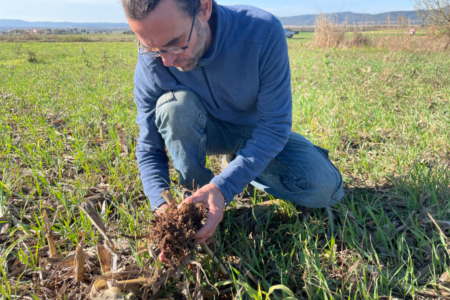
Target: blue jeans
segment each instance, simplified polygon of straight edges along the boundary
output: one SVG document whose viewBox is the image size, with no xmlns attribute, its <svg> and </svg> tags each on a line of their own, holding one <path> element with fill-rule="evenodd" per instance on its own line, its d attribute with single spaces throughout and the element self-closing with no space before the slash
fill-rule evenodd
<svg viewBox="0 0 450 300">
<path fill-rule="evenodd" d="M 157 100 L 156 113 L 156 125 L 165 142 L 175 168 L 179 174 L 179 184 L 191 189 L 194 181 L 196 187 L 208 184 L 214 176 L 213 172 L 205 167 L 207 156 L 213 155 L 236 154 L 251 138 L 254 127 L 238 125 L 220 120 L 209 115 L 196 95 L 192 92 L 183 90 L 167 92 Z M 290 201 L 296 204 L 311 208 L 326 207 L 337 203 L 343 196 L 343 180 L 339 172 L 328 159 L 328 150 L 315 146 L 304 137 L 295 132 L 291 132 L 286 146 L 261 174 L 251 182 L 253 186 L 270 194 L 277 198 Z"/>
</svg>

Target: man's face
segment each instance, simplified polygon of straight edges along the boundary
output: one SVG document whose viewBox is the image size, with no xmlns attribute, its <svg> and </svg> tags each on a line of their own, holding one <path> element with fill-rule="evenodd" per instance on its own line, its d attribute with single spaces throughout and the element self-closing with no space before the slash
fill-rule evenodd
<svg viewBox="0 0 450 300">
<path fill-rule="evenodd" d="M 193 18 L 189 16 L 185 12 L 181 12 L 174 0 L 161 0 L 150 14 L 145 19 L 140 21 L 128 19 L 129 25 L 141 41 L 141 45 L 149 50 L 154 51 L 165 50 L 171 47 L 183 47 L 187 45 L 189 34 L 192 24 Z M 210 37 L 210 30 L 207 21 L 200 11 L 196 18 L 190 41 L 189 47 L 181 54 L 160 53 L 163 62 L 166 67 L 173 66 L 182 71 L 189 71 L 196 67 L 199 60 L 207 50 L 208 40 Z M 199 6 L 198 11 L 201 10 Z"/>
</svg>

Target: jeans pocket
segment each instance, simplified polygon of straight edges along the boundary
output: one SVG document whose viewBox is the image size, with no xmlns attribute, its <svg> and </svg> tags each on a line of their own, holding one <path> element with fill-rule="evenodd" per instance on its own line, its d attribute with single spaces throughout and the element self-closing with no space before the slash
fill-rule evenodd
<svg viewBox="0 0 450 300">
<path fill-rule="evenodd" d="M 309 184 L 308 179 L 309 178 L 305 177 L 298 180 L 294 180 L 287 178 L 282 178 L 282 182 L 285 187 L 285 191 L 287 192 L 294 193 L 301 193 L 307 191 L 309 188 Z"/>
<path fill-rule="evenodd" d="M 309 178 L 307 174 L 300 164 L 294 160 L 288 155 L 283 151 L 276 158 L 272 160 L 268 167 L 266 168 L 265 175 L 269 177 L 273 177 L 275 181 L 277 178 L 284 188 L 284 191 L 290 193 L 301 193 L 309 190 Z"/>
</svg>

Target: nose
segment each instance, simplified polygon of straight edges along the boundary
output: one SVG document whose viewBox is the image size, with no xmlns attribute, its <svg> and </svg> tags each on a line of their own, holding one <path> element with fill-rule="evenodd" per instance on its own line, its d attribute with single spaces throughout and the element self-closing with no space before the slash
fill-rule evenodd
<svg viewBox="0 0 450 300">
<path fill-rule="evenodd" d="M 163 61 L 164 66 L 169 67 L 167 66 L 172 66 L 174 61 L 176 60 L 177 56 L 177 54 L 166 53 L 162 53 L 160 54 Z"/>
</svg>

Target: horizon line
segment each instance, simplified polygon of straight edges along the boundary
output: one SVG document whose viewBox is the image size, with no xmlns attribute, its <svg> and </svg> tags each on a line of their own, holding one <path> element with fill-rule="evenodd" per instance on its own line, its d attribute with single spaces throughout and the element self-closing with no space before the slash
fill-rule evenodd
<svg viewBox="0 0 450 300">
<path fill-rule="evenodd" d="M 93 23 L 102 24 L 129 24 L 125 21 L 119 22 L 107 22 L 89 21 L 85 22 L 81 21 L 76 22 L 74 21 L 28 21 L 20 19 L 0 19 L 0 21 L 8 20 L 9 21 L 18 21 L 30 23 L 71 23 L 78 24 L 82 23 L 87 24 Z M 376 15 L 389 13 L 396 12 L 414 12 L 417 10 L 400 10 L 396 11 L 390 11 L 379 13 L 360 13 L 349 11 L 333 12 L 327 13 L 323 13 L 324 14 L 328 14 L 349 13 L 359 14 L 372 15 Z M 315 13 L 317 14 L 304 14 L 300 15 L 282 16 L 278 16 L 274 14 L 277 18 L 287 18 L 303 16 L 307 16 L 318 15 L 322 13 Z"/>
</svg>

